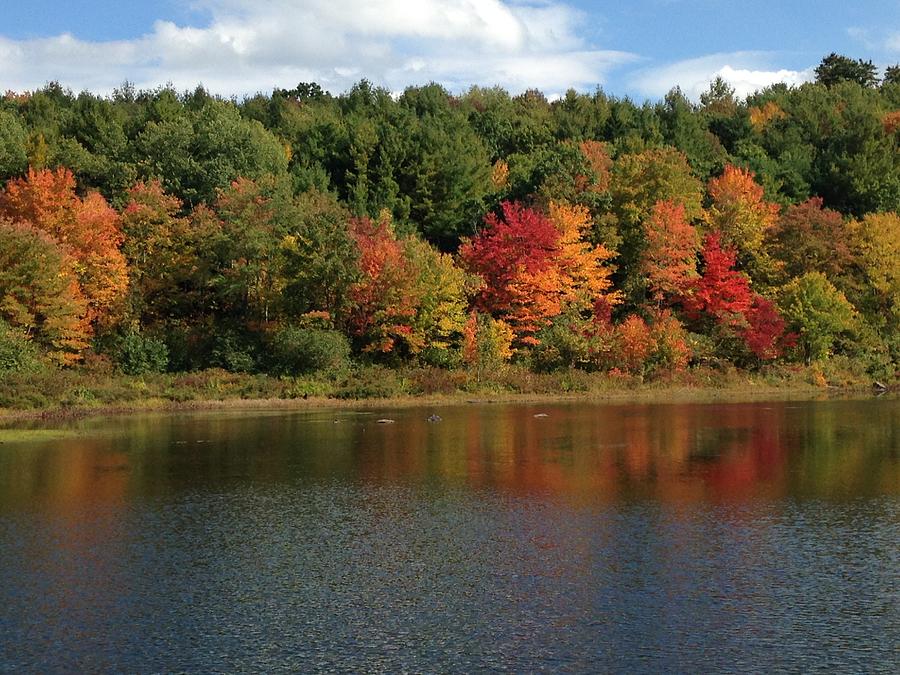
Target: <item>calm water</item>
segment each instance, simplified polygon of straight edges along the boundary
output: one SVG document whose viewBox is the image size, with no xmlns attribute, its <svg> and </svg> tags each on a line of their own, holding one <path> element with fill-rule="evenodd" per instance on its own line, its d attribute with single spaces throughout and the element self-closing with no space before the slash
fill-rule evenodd
<svg viewBox="0 0 900 675">
<path fill-rule="evenodd" d="M 772 671 L 897 672 L 900 668 L 900 400 L 698 405 L 627 405 L 478 406 L 362 412 L 223 413 L 139 417 L 77 423 L 65 437 L 0 444 L 0 672 L 171 671 L 591 671 L 642 672 Z"/>
</svg>

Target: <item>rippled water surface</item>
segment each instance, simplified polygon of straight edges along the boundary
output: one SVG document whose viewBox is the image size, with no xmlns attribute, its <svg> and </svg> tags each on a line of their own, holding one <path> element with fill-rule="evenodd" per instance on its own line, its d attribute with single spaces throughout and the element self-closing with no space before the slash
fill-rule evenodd
<svg viewBox="0 0 900 675">
<path fill-rule="evenodd" d="M 82 421 L 60 433 L 6 434 L 0 447 L 0 672 L 181 671 L 589 671 L 644 672 L 772 671 L 897 672 L 900 668 L 900 400 L 694 405 L 628 405 L 464 406 L 440 409 L 188 414 Z"/>
</svg>

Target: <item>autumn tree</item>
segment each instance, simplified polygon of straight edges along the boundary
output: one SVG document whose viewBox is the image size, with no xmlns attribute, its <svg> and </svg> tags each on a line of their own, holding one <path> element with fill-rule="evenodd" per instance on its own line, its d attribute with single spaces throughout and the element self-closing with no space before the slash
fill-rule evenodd
<svg viewBox="0 0 900 675">
<path fill-rule="evenodd" d="M 596 299 L 610 288 L 609 270 L 604 265 L 610 254 L 603 246 L 592 246 L 583 239 L 590 222 L 586 208 L 550 203 L 550 218 L 539 211 L 506 201 L 502 206 L 503 218 L 490 214 L 485 220 L 485 229 L 476 237 L 464 243 L 459 252 L 466 268 L 484 278 L 484 285 L 476 297 L 476 307 L 505 320 L 512 326 L 520 345 L 537 345 L 535 334 L 543 328 L 569 304 L 588 310 Z"/>
<path fill-rule="evenodd" d="M 395 352 L 398 346 L 409 345 L 418 301 L 415 285 L 415 271 L 407 263 L 402 242 L 397 239 L 388 212 L 384 212 L 376 222 L 368 218 L 355 218 L 351 220 L 350 229 L 359 251 L 359 279 L 350 289 L 351 305 L 348 322 L 351 333 L 355 336 L 363 351 L 383 354 Z"/>
<path fill-rule="evenodd" d="M 613 167 L 610 181 L 611 215 L 621 241 L 618 250 L 616 278 L 620 287 L 632 303 L 637 304 L 643 300 L 645 285 L 641 265 L 647 243 L 643 224 L 650 219 L 656 204 L 662 200 L 683 205 L 685 220 L 692 221 L 699 218 L 702 213 L 702 184 L 693 174 L 685 156 L 673 148 L 664 148 L 623 155 L 618 158 Z"/>
<path fill-rule="evenodd" d="M 53 237 L 28 223 L 0 219 L 0 317 L 10 325 L 22 330 L 46 350 L 53 361 L 60 365 L 69 365 L 77 362 L 88 345 L 92 332 L 88 318 L 89 306 L 82 293 L 75 270 L 77 263 Z"/>
<path fill-rule="evenodd" d="M 785 276 L 789 278 L 797 277 L 809 271 L 819 271 L 832 280 L 849 273 L 854 261 L 850 231 L 839 212 L 824 207 L 822 198 L 814 197 L 802 203 L 788 206 L 769 233 L 772 253 L 781 264 Z"/>
<path fill-rule="evenodd" d="M 742 347 L 749 350 L 760 360 L 775 358 L 780 352 L 779 341 L 783 335 L 785 325 L 772 303 L 761 296 L 752 292 L 749 278 L 745 273 L 735 270 L 736 252 L 722 245 L 720 236 L 716 232 L 705 236 L 702 252 L 703 272 L 682 301 L 688 317 L 701 324 L 701 329 L 719 339 L 722 349 L 727 349 L 726 343 L 737 339 Z"/>
<path fill-rule="evenodd" d="M 604 246 L 590 243 L 592 223 L 590 214 L 586 206 L 572 205 L 550 201 L 548 214 L 559 235 L 557 246 L 553 259 L 559 271 L 559 292 L 561 308 L 572 307 L 577 311 L 589 311 L 598 298 L 608 295 L 613 302 L 618 302 L 619 294 L 609 294 L 612 285 L 611 276 L 612 268 L 607 264 L 614 255 Z"/>
<path fill-rule="evenodd" d="M 695 228 L 686 218 L 684 205 L 669 201 L 659 201 L 654 207 L 649 217 L 644 223 L 646 242 L 646 248 L 643 254 L 641 268 L 653 298 L 658 303 L 682 295 L 697 276 L 696 259 L 699 247 L 699 238 Z"/>
<path fill-rule="evenodd" d="M 752 303 L 752 294 L 750 290 L 750 280 L 746 274 L 734 269 L 737 257 L 735 251 L 722 245 L 722 237 L 717 232 L 705 236 L 702 250 L 703 268 L 702 275 L 684 297 L 684 306 L 689 316 L 697 317 L 702 314 L 712 318 L 717 324 L 733 327 L 740 327 L 743 323 L 743 316 L 749 309 Z"/>
<path fill-rule="evenodd" d="M 878 214 L 869 214 L 853 225 L 854 244 L 869 290 L 863 303 L 871 322 L 885 330 L 895 331 L 900 330 L 900 217 L 897 213 L 890 212 Z"/>
<path fill-rule="evenodd" d="M 353 303 L 350 313 L 350 328 L 366 352 L 401 354 L 412 356 L 423 355 L 425 359 L 438 364 L 450 363 L 450 352 L 460 341 L 466 324 L 467 292 L 473 282 L 454 262 L 451 256 L 441 253 L 428 243 L 415 236 L 397 238 L 388 215 L 385 211 L 377 222 L 366 218 L 351 220 L 351 231 L 359 249 L 359 279 L 349 290 Z"/>
<path fill-rule="evenodd" d="M 739 261 L 752 277 L 764 281 L 768 279 L 775 269 L 764 248 L 765 238 L 777 221 L 779 210 L 777 205 L 766 202 L 763 195 L 763 188 L 754 181 L 754 173 L 728 164 L 722 175 L 709 181 L 708 192 L 712 202 L 708 212 L 708 220 L 713 229 L 721 233 L 721 241 L 725 246 L 734 248 L 738 253 Z"/>
<path fill-rule="evenodd" d="M 512 345 L 514 334 L 510 326 L 503 321 L 472 309 L 463 330 L 462 361 L 473 370 L 478 380 L 494 376 L 503 368 L 513 355 Z"/>
<path fill-rule="evenodd" d="M 88 317 L 94 323 L 111 321 L 128 287 L 128 274 L 126 261 L 120 249 L 123 238 L 119 216 L 99 193 L 90 192 L 82 199 L 76 194 L 74 176 L 69 170 L 61 168 L 54 171 L 30 169 L 26 178 L 10 181 L 4 193 L 0 194 L 0 214 L 14 220 L 27 222 L 49 235 L 64 246 L 74 261 L 81 291 L 88 304 Z"/>
<path fill-rule="evenodd" d="M 450 363 L 450 350 L 459 343 L 467 321 L 467 294 L 475 281 L 455 264 L 451 255 L 440 252 L 426 242 L 416 237 L 408 237 L 404 243 L 404 257 L 413 273 L 413 281 L 416 298 L 415 314 L 411 322 L 411 331 L 407 338 L 410 353 L 415 355 L 426 352 L 429 359 L 437 364 Z"/>
<path fill-rule="evenodd" d="M 482 312 L 499 315 L 508 312 L 513 300 L 512 285 L 520 273 L 537 274 L 551 266 L 549 260 L 559 240 L 559 232 L 548 218 L 536 210 L 527 208 L 513 202 L 504 202 L 501 206 L 502 217 L 490 212 L 484 219 L 484 227 L 479 234 L 464 243 L 460 248 L 460 256 L 468 270 L 481 276 L 485 283 L 475 298 L 475 306 Z"/>
</svg>

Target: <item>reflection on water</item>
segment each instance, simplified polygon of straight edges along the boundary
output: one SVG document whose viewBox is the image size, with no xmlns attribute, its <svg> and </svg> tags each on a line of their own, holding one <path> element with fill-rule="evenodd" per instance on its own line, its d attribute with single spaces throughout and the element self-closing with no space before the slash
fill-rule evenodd
<svg viewBox="0 0 900 675">
<path fill-rule="evenodd" d="M 895 670 L 900 632 L 900 401 L 883 400 L 848 402 L 627 406 L 475 406 L 441 409 L 442 422 L 426 421 L 432 410 L 176 415 L 79 422 L 69 437 L 0 444 L 0 670 L 413 670 L 763 670 L 780 669 Z"/>
</svg>

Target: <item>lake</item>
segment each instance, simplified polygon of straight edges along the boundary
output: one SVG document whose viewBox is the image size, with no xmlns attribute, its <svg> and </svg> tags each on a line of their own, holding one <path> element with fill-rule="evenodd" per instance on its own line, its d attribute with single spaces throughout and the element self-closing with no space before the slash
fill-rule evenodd
<svg viewBox="0 0 900 675">
<path fill-rule="evenodd" d="M 76 421 L 61 429 L 0 435 L 0 672 L 303 671 L 475 672 L 480 671 L 659 672 L 767 671 L 898 672 L 900 661 L 900 399 L 811 402 L 630 405 L 471 405 L 431 408 L 161 414 Z"/>
</svg>

